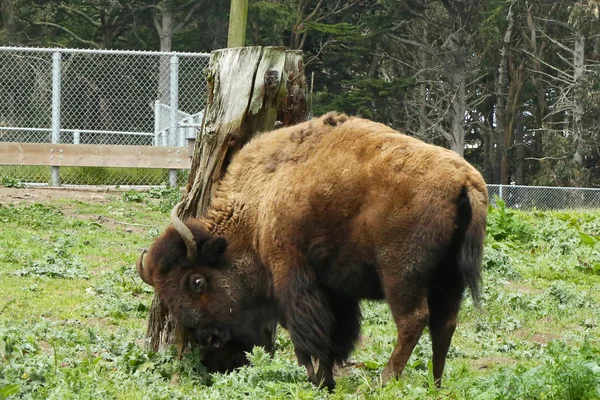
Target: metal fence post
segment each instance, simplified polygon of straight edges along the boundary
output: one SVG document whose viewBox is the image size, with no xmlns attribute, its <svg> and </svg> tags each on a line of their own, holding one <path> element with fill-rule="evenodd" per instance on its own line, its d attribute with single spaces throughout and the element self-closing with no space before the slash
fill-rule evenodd
<svg viewBox="0 0 600 400">
<path fill-rule="evenodd" d="M 178 74 L 179 60 L 177 55 L 172 55 L 170 58 L 170 115 L 169 145 L 174 146 L 183 146 L 184 138 L 182 138 L 183 132 L 179 133 L 178 130 L 178 124 L 177 120 L 178 114 Z M 177 170 L 171 169 L 169 172 L 169 185 L 174 188 L 177 184 Z"/>
<path fill-rule="evenodd" d="M 75 131 L 74 133 L 73 131 L 73 144 L 80 144 L 80 133 L 79 131 Z"/>
<path fill-rule="evenodd" d="M 503 186 L 501 183 L 499 186 L 499 196 L 500 200 L 503 200 Z"/>
<path fill-rule="evenodd" d="M 155 119 L 154 120 L 154 146 L 160 146 L 159 138 L 160 126 L 160 100 L 156 100 L 154 106 L 154 115 Z"/>
<path fill-rule="evenodd" d="M 61 85 L 61 52 L 54 52 L 52 56 L 53 63 L 52 64 L 52 123 L 51 121 L 52 136 L 51 134 L 52 144 L 60 144 L 60 103 L 61 97 L 60 93 Z M 58 166 L 51 166 L 51 186 L 60 186 L 60 171 Z"/>
</svg>

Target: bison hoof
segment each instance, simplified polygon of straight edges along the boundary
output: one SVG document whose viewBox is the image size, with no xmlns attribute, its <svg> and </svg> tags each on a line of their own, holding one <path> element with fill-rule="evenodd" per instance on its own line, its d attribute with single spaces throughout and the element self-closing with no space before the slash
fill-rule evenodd
<svg viewBox="0 0 600 400">
<path fill-rule="evenodd" d="M 329 393 L 333 393 L 334 389 L 335 389 L 336 385 L 335 381 L 319 381 L 316 376 L 316 374 L 312 374 L 308 376 L 308 381 L 310 382 L 316 387 L 320 389 L 324 389 L 323 388 L 327 389 Z"/>
<path fill-rule="evenodd" d="M 331 382 L 329 383 L 325 383 L 324 382 L 323 387 L 327 389 L 327 390 L 330 394 L 334 392 L 336 386 L 335 382 Z"/>
<path fill-rule="evenodd" d="M 396 375 L 390 365 L 387 365 L 383 372 L 382 377 L 382 382 L 383 386 L 387 385 L 389 382 L 390 381 L 396 377 Z"/>
</svg>

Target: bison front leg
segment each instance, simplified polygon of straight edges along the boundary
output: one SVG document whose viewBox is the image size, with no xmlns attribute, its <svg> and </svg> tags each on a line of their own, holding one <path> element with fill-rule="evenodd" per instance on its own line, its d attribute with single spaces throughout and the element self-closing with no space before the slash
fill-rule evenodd
<svg viewBox="0 0 600 400">
<path fill-rule="evenodd" d="M 334 318 L 327 294 L 318 285 L 312 269 L 307 266 L 298 266 L 274 271 L 280 272 L 281 279 L 276 272 L 274 277 L 276 298 L 283 322 L 282 324 L 289 332 L 299 364 L 306 367 L 309 380 L 317 386 L 332 389 L 335 384 L 332 370 L 333 362 L 329 361 L 333 346 L 332 337 L 334 330 Z M 319 371 L 315 374 L 311 358 L 319 359 Z"/>
<path fill-rule="evenodd" d="M 323 387 L 327 388 L 331 393 L 335 387 L 335 382 L 333 376 L 333 363 L 325 360 L 319 360 L 319 364 L 317 372 L 315 373 L 311 356 L 296 350 L 295 353 L 297 357 L 299 365 L 306 367 L 309 382 L 320 388 Z"/>
<path fill-rule="evenodd" d="M 323 387 L 327 388 L 329 392 L 333 392 L 335 388 L 335 383 L 333 373 L 333 362 L 328 360 L 319 360 L 319 367 L 315 377 L 315 382 L 312 382 L 318 387 Z"/>
<path fill-rule="evenodd" d="M 316 379 L 312 359 L 310 355 L 299 350 L 295 349 L 295 354 L 297 358 L 299 366 L 305 366 L 308 375 L 308 379 L 311 383 L 315 383 Z"/>
</svg>

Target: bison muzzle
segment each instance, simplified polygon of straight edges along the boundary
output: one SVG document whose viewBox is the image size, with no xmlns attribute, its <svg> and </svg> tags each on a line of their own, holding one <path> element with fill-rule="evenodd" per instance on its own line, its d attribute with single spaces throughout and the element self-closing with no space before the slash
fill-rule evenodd
<svg viewBox="0 0 600 400">
<path fill-rule="evenodd" d="M 173 211 L 170 226 L 138 260 L 137 268 L 142 280 L 151 285 L 176 319 L 203 345 L 211 349 L 230 349 L 233 356 L 264 342 L 264 325 L 277 320 L 290 334 L 299 363 L 305 366 L 311 383 L 334 388 L 333 367 L 347 359 L 360 335 L 361 299 L 386 300 L 398 329 L 396 345 L 383 374 L 384 381 L 401 374 L 425 326 L 429 326 L 433 350 L 433 376 L 439 386 L 465 288 L 469 288 L 476 304 L 480 296 L 481 263 L 486 221 L 488 196 L 485 183 L 478 171 L 455 153 L 399 133 L 379 123 L 332 112 L 320 118 L 257 136 L 235 155 L 212 197 L 210 209 L 204 216 L 182 222 Z M 312 364 L 318 359 L 318 371 Z"/>
</svg>

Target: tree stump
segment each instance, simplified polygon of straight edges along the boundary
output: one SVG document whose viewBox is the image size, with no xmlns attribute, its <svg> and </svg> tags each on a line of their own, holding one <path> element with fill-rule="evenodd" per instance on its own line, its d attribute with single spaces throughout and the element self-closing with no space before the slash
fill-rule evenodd
<svg viewBox="0 0 600 400">
<path fill-rule="evenodd" d="M 276 126 L 286 126 L 295 124 L 308 119 L 306 95 L 306 84 L 301 51 L 292 51 L 279 47 L 242 47 L 214 51 L 211 55 L 208 74 L 209 91 L 204 120 L 196 141 L 184 204 L 180 209 L 179 218 L 201 217 L 208 207 L 217 182 L 223 176 L 232 157 L 257 133 L 271 130 Z M 187 334 L 168 313 L 155 294 L 150 310 L 147 334 L 147 346 L 154 351 L 164 350 L 171 345 L 176 345 L 181 355 L 189 346 Z M 275 324 L 264 328 L 263 347 L 273 355 L 277 328 Z M 216 358 L 228 356 L 223 353 L 211 352 L 207 357 Z"/>
</svg>

